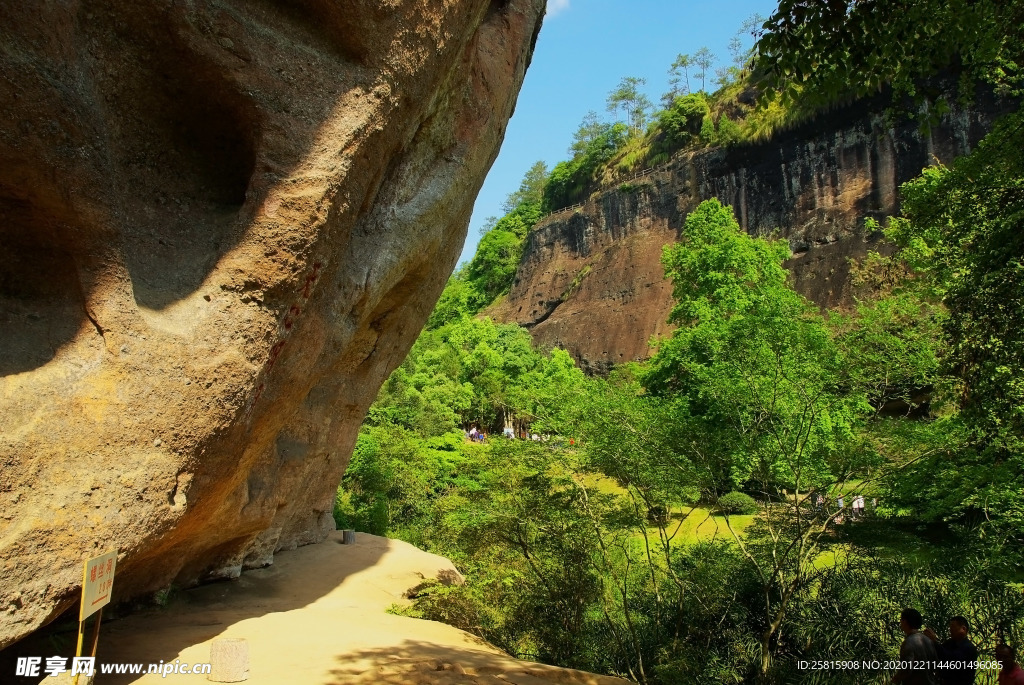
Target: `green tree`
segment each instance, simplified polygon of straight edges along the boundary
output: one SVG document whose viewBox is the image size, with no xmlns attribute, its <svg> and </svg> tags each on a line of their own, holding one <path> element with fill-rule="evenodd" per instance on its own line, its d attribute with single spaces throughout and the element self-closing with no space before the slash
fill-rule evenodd
<svg viewBox="0 0 1024 685">
<path fill-rule="evenodd" d="M 663 264 L 673 283 L 675 303 L 669 321 L 681 326 L 661 344 L 643 378 L 651 392 L 677 397 L 681 423 L 691 422 L 694 429 L 709 435 L 705 454 L 720 453 L 715 462 L 728 464 L 717 487 L 725 491 L 745 486 L 752 479 L 761 483 L 774 483 L 803 490 L 846 474 L 851 466 L 846 460 L 855 441 L 854 426 L 867 409 L 863 395 L 849 393 L 840 387 L 843 371 L 840 356 L 824 320 L 810 304 L 789 287 L 782 263 L 788 256 L 787 244 L 752 238 L 739 228 L 730 209 L 711 199 L 701 204 L 686 220 L 682 241 L 665 249 Z"/>
<path fill-rule="evenodd" d="M 713 119 L 709 114 L 703 117 L 701 122 L 700 135 L 700 139 L 706 143 L 711 144 L 716 143 L 718 139 Z"/>
<path fill-rule="evenodd" d="M 730 40 L 728 48 L 735 68 L 739 70 L 745 69 L 754 57 L 754 49 L 755 39 L 760 35 L 762 26 L 767 19 L 758 13 L 754 13 L 743 21 L 737 32 Z"/>
<path fill-rule="evenodd" d="M 614 116 L 621 107 L 627 117 L 633 135 L 641 133 L 646 125 L 647 116 L 652 104 L 647 96 L 640 91 L 640 87 L 646 84 L 646 79 L 628 76 L 622 78 L 618 86 L 607 96 L 607 108 Z"/>
<path fill-rule="evenodd" d="M 437 329 L 444 325 L 475 314 L 483 302 L 483 296 L 479 293 L 474 285 L 468 281 L 467 268 L 462 268 L 450 277 L 433 311 L 428 319 L 426 328 L 430 330 Z"/>
<path fill-rule="evenodd" d="M 658 123 L 663 135 L 665 148 L 670 150 L 679 149 L 694 139 L 699 133 L 705 119 L 710 113 L 709 105 L 705 96 L 700 93 L 677 96 L 670 105 L 658 114 Z"/>
<path fill-rule="evenodd" d="M 507 197 L 503 205 L 503 210 L 507 214 L 511 213 L 523 204 L 540 207 L 543 197 L 543 193 L 549 174 L 546 164 L 543 160 L 538 160 L 528 169 L 518 189 Z"/>
<path fill-rule="evenodd" d="M 742 135 L 742 131 L 739 124 L 724 113 L 719 119 L 716 138 L 718 143 L 724 145 L 731 145 L 739 141 Z"/>
<path fill-rule="evenodd" d="M 600 122 L 595 113 L 589 112 L 574 136 L 574 142 L 570 150 L 573 155 L 571 160 L 560 162 L 553 169 L 544 190 L 543 210 L 552 211 L 573 204 L 593 185 L 595 172 L 612 158 L 617 151 L 625 144 L 629 130 L 627 126 L 621 123 L 612 124 Z"/>
<path fill-rule="evenodd" d="M 831 313 L 829 320 L 845 363 L 848 384 L 864 392 L 877 413 L 894 404 L 902 404 L 909 412 L 932 400 L 939 381 L 939 359 L 944 354 L 942 343 L 942 323 L 946 314 L 940 306 L 921 297 L 918 292 L 911 290 L 897 292 L 858 302 L 855 310 L 847 313 Z"/>
<path fill-rule="evenodd" d="M 488 302 L 507 291 L 513 280 L 522 252 L 523 240 L 514 232 L 495 228 L 486 234 L 481 240 L 472 260 L 470 261 L 467 275 L 470 281 Z"/>
<path fill-rule="evenodd" d="M 669 69 L 669 82 L 670 90 L 663 95 L 662 99 L 666 107 L 670 106 L 679 95 L 686 95 L 690 93 L 690 89 L 688 77 L 688 70 L 692 63 L 689 54 L 678 54 Z"/>
<path fill-rule="evenodd" d="M 452 290 L 442 294 L 443 309 L 432 314 L 429 325 L 434 327 L 450 319 L 453 309 L 464 308 L 467 314 L 475 314 L 511 287 L 522 253 L 527 234 L 543 215 L 544 192 L 549 178 L 545 163 L 539 160 L 526 172 L 518 190 L 507 196 L 504 206 L 506 214 L 495 222 L 490 220 L 475 253 L 461 279 L 448 283 Z"/>
<path fill-rule="evenodd" d="M 742 42 L 738 35 L 731 37 L 728 47 L 729 52 L 733 62 L 733 66 L 737 68 L 742 68 L 746 61 L 746 55 L 744 51 Z"/>
<path fill-rule="evenodd" d="M 460 465 L 467 459 L 460 451 L 461 434 L 426 441 L 400 427 L 388 426 L 366 427 L 361 431 L 343 483 L 350 507 L 347 511 L 340 507 L 334 512 L 341 525 L 350 525 L 378 535 L 387 535 L 422 522 L 429 515 L 434 502 L 450 485 Z"/>
<path fill-rule="evenodd" d="M 715 61 L 716 57 L 707 47 L 702 47 L 693 55 L 693 63 L 698 70 L 695 74 L 695 78 L 701 79 L 701 91 L 706 93 L 706 81 L 708 73 Z"/>
<path fill-rule="evenodd" d="M 789 491 L 782 508 L 764 506 L 765 535 L 750 543 L 734 538 L 758 576 L 766 598 L 760 635 L 760 679 L 768 680 L 778 634 L 794 601 L 816 572 L 813 564 L 830 521 L 809 515 L 804 506 L 810 488 L 828 488 L 872 464 L 871 453 L 862 449 L 856 429 L 870 409 L 862 395 L 841 387 L 843 369 L 839 353 L 820 314 L 789 287 L 782 263 L 790 254 L 785 242 L 751 238 L 738 227 L 731 210 L 713 199 L 702 203 L 686 220 L 681 243 L 665 247 L 662 263 L 673 282 L 674 305 L 669 321 L 680 325 L 668 340 L 662 341 L 643 380 L 650 392 L 673 399 L 677 425 L 698 471 L 709 474 L 708 486 L 715 494 L 751 486 L 769 499 L 784 488 Z"/>
<path fill-rule="evenodd" d="M 592 110 L 586 114 L 573 136 L 573 142 L 568 150 L 571 159 L 576 159 L 586 154 L 593 144 L 608 131 L 612 125 L 601 121 L 597 113 Z"/>
</svg>

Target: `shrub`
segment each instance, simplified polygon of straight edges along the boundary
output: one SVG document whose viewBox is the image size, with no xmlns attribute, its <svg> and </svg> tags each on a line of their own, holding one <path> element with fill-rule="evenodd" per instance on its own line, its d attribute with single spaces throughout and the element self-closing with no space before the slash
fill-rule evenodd
<svg viewBox="0 0 1024 685">
<path fill-rule="evenodd" d="M 717 137 L 713 119 L 709 116 L 705 116 L 702 121 L 700 132 L 700 139 L 706 143 L 711 144 L 717 142 Z"/>
<path fill-rule="evenodd" d="M 597 124 L 589 131 L 582 130 L 577 133 L 578 141 L 573 147 L 573 160 L 561 162 L 554 167 L 543 190 L 543 211 L 553 211 L 568 206 L 582 199 L 595 181 L 595 171 L 605 166 L 626 143 L 628 138 L 628 128 L 622 123 L 614 124 Z"/>
<path fill-rule="evenodd" d="M 734 491 L 718 497 L 717 504 L 717 508 L 720 513 L 732 515 L 747 515 L 756 513 L 758 506 L 757 502 L 753 498 L 746 494 L 738 491 Z"/>
<path fill-rule="evenodd" d="M 728 145 L 733 144 L 740 140 L 742 133 L 740 126 L 736 121 L 726 116 L 722 116 L 719 120 L 718 127 L 718 142 L 723 145 Z"/>
<path fill-rule="evenodd" d="M 395 605 L 389 609 L 389 613 L 442 622 L 456 627 L 465 631 L 480 635 L 483 619 L 479 600 L 470 589 L 462 585 L 446 585 L 439 581 L 431 579 L 409 592 L 414 592 L 414 605 L 405 608 Z"/>
<path fill-rule="evenodd" d="M 664 143 L 666 149 L 674 150 L 682 147 L 690 142 L 701 130 L 703 122 L 710 112 L 708 102 L 704 95 L 699 93 L 682 96 L 677 96 L 669 107 L 658 115 L 658 124 L 665 137 Z"/>
</svg>

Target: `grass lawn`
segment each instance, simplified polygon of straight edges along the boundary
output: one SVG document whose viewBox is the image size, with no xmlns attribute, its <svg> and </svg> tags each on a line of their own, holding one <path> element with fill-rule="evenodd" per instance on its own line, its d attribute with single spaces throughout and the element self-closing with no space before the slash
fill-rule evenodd
<svg viewBox="0 0 1024 685">
<path fill-rule="evenodd" d="M 626 490 L 621 487 L 612 479 L 603 475 L 591 474 L 585 474 L 580 480 L 586 488 L 592 489 L 603 494 L 616 495 L 626 495 Z"/>
<path fill-rule="evenodd" d="M 924 525 L 878 518 L 869 513 L 865 520 L 854 522 L 847 516 L 847 522 L 836 528 L 837 537 L 816 556 L 812 563 L 816 569 L 828 568 L 851 560 L 851 555 L 861 556 L 876 555 L 882 558 L 900 557 L 922 565 L 937 563 L 949 550 L 942 544 L 943 532 L 941 525 Z M 673 509 L 667 529 L 674 545 L 684 545 L 713 540 L 733 541 L 733 537 L 728 528 L 724 516 L 713 515 L 709 506 L 700 506 L 693 508 Z M 598 492 L 614 495 L 626 495 L 625 491 L 612 479 L 597 475 L 588 475 L 582 480 L 585 486 Z M 870 485 L 858 480 L 849 480 L 841 488 L 849 508 L 854 493 L 862 493 L 869 497 L 873 494 Z M 742 537 L 758 515 L 730 516 L 733 530 Z M 658 539 L 658 527 L 648 526 L 647 531 L 652 543 Z M 642 536 L 638 533 L 634 537 L 642 541 Z"/>
<path fill-rule="evenodd" d="M 726 517 L 718 515 L 713 515 L 707 507 L 697 507 L 692 509 L 688 508 L 684 509 L 681 514 L 674 512 L 667 528 L 668 535 L 674 535 L 673 542 L 681 544 L 688 544 L 716 539 L 721 540 L 732 541 L 733 537 L 726 522 Z M 737 535 L 743 535 L 745 530 L 755 520 L 756 515 L 733 515 L 729 517 L 729 522 Z M 657 528 L 648 528 L 652 533 L 657 534 Z"/>
<path fill-rule="evenodd" d="M 672 538 L 673 544 L 688 544 L 715 539 L 729 541 L 733 539 L 724 516 L 713 515 L 707 506 L 699 506 L 692 509 L 688 507 L 681 510 L 674 508 L 669 523 L 666 528 L 667 532 Z M 611 478 L 595 475 L 589 475 L 582 479 L 584 485 L 604 494 L 617 495 L 625 495 L 626 491 Z M 757 515 L 734 515 L 729 517 L 733 530 L 741 536 Z M 657 539 L 658 527 L 648 526 L 648 535 L 653 539 Z"/>
</svg>

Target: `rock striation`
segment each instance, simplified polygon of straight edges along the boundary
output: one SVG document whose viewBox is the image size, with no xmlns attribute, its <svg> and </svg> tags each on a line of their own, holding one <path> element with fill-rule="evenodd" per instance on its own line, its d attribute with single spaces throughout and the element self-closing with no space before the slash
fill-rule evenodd
<svg viewBox="0 0 1024 685">
<path fill-rule="evenodd" d="M 114 601 L 270 564 L 275 551 L 322 540 L 332 528 L 332 501 L 362 418 L 384 378 L 405 357 L 461 252 L 473 200 L 501 142 L 539 29 L 544 0 L 204 0 L 138 3 L 82 2 L 4 3 L 0 20 L 0 335 L 0 648 L 75 605 L 83 559 L 115 547 L 120 551 Z"/>
<path fill-rule="evenodd" d="M 660 263 L 662 246 L 675 241 L 688 213 L 702 201 L 713 197 L 732 207 L 742 228 L 755 235 L 775 234 L 789 240 L 793 256 L 788 262 L 795 288 L 823 308 L 850 302 L 849 259 L 864 256 L 881 238 L 865 231 L 864 219 L 882 220 L 899 210 L 898 187 L 936 161 L 947 162 L 971 150 L 1006 105 L 981 92 L 973 107 L 953 107 L 927 132 L 915 120 L 891 124 L 883 113 L 889 101 L 884 96 L 844 106 L 760 143 L 682 153 L 649 174 L 592 194 L 579 208 L 555 213 L 541 220 L 530 234 L 509 295 L 488 312 L 496 318 L 528 327 L 538 345 L 565 348 L 590 372 L 605 373 L 613 364 L 648 358 L 650 338 L 667 334 L 672 291 Z"/>
</svg>

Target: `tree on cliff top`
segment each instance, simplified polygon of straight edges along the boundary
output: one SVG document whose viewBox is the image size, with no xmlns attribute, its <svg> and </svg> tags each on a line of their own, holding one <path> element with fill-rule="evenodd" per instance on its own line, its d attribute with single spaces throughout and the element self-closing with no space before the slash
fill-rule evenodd
<svg viewBox="0 0 1024 685">
<path fill-rule="evenodd" d="M 538 160 L 526 172 L 517 191 L 509 194 L 502 206 L 504 213 L 510 214 L 525 204 L 539 208 L 542 202 L 544 189 L 548 179 L 549 173 L 546 164 L 543 160 Z"/>
<path fill-rule="evenodd" d="M 663 101 L 666 106 L 670 106 L 677 96 L 689 94 L 690 90 L 688 69 L 693 64 L 691 58 L 688 54 L 679 54 L 670 67 L 669 72 L 669 82 L 670 90 L 663 95 Z"/>
<path fill-rule="evenodd" d="M 607 96 L 607 105 L 608 111 L 615 115 L 621 107 L 628 118 L 631 131 L 635 136 L 642 133 L 646 124 L 648 111 L 652 108 L 652 104 L 645 94 L 640 91 L 640 87 L 646 84 L 646 79 L 628 76 L 622 78 L 618 86 Z"/>
<path fill-rule="evenodd" d="M 709 71 L 714 64 L 716 57 L 707 47 L 702 47 L 693 55 L 693 62 L 698 70 L 695 74 L 695 78 L 701 79 L 701 91 L 706 93 L 706 80 Z"/>
<path fill-rule="evenodd" d="M 543 207 L 544 211 L 553 211 L 577 202 L 580 198 L 593 184 L 596 170 L 609 161 L 627 140 L 628 127 L 620 122 L 612 124 L 599 121 L 595 112 L 590 112 L 584 119 L 574 136 L 574 142 L 570 149 L 572 159 L 558 163 L 552 171 L 545 187 Z"/>
</svg>

